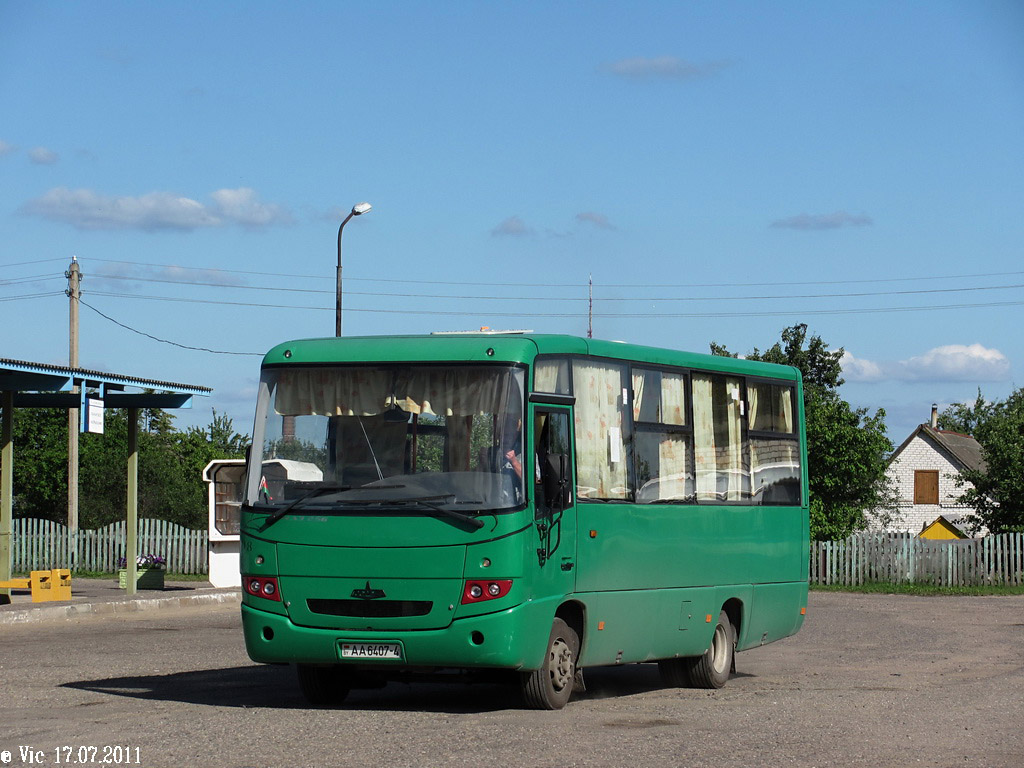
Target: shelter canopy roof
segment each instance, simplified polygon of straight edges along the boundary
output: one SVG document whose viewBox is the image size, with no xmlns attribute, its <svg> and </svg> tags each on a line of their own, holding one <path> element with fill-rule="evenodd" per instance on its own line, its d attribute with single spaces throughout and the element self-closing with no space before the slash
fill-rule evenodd
<svg viewBox="0 0 1024 768">
<path fill-rule="evenodd" d="M 106 407 L 165 408 L 190 408 L 193 395 L 209 395 L 212 390 L 208 387 L 149 379 L 79 368 L 72 368 L 0 358 L 0 391 L 14 392 L 14 406 L 19 407 L 50 407 L 79 408 L 88 391 L 103 399 Z M 76 386 L 80 393 L 72 392 Z"/>
</svg>

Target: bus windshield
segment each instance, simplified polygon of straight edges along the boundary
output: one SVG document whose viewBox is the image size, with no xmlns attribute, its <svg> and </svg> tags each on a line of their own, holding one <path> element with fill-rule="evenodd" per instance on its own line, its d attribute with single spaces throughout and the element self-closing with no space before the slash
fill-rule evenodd
<svg viewBox="0 0 1024 768">
<path fill-rule="evenodd" d="M 524 505 L 523 450 L 524 368 L 506 365 L 451 365 L 376 365 L 277 367 L 264 370 L 250 467 L 260 467 L 258 479 L 250 475 L 246 502 L 252 507 L 279 511 L 290 505 L 309 509 L 360 510 L 421 505 L 461 513 L 514 509 Z"/>
</svg>

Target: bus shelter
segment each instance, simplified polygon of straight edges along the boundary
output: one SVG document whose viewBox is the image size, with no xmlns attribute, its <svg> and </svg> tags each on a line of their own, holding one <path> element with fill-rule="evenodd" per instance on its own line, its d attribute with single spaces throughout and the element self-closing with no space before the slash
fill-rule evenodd
<svg viewBox="0 0 1024 768">
<path fill-rule="evenodd" d="M 133 595 L 136 590 L 138 543 L 138 418 L 140 409 L 149 408 L 171 409 L 190 408 L 194 395 L 208 396 L 212 390 L 207 387 L 139 378 L 78 368 L 70 368 L 0 358 L 0 405 L 3 409 L 0 429 L 0 581 L 10 580 L 12 567 L 13 485 L 14 456 L 13 425 L 19 409 L 42 408 L 79 409 L 79 431 L 101 431 L 105 408 L 122 408 L 128 411 L 128 448 L 126 460 L 127 481 L 126 592 Z M 6 602 L 10 595 L 0 589 L 0 601 Z"/>
</svg>

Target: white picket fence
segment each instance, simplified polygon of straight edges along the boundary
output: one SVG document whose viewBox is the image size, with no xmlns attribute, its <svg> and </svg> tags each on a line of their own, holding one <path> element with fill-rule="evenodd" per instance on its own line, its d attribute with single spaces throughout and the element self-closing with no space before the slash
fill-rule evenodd
<svg viewBox="0 0 1024 768">
<path fill-rule="evenodd" d="M 912 583 L 943 586 L 1024 585 L 1024 533 L 1011 533 L 964 540 L 936 540 L 922 539 L 910 534 L 864 532 L 840 541 L 811 543 L 810 580 L 813 584 L 858 585 L 868 582 Z"/>
<path fill-rule="evenodd" d="M 115 572 L 118 567 L 118 560 L 126 555 L 126 521 L 120 521 L 99 529 L 77 531 L 77 565 L 71 565 L 73 545 L 65 525 L 53 521 L 31 518 L 13 519 L 12 538 L 12 571 L 17 572 L 73 567 L 78 571 Z M 158 555 L 166 558 L 166 571 L 183 574 L 206 574 L 208 570 L 208 531 L 194 530 L 163 520 L 144 518 L 138 520 L 138 553 Z"/>
</svg>

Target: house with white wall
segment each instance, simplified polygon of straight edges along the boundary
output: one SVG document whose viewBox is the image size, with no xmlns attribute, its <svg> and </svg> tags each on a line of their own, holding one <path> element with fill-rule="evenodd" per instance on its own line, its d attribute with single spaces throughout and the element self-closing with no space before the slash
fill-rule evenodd
<svg viewBox="0 0 1024 768">
<path fill-rule="evenodd" d="M 958 503 L 957 499 L 971 486 L 967 483 L 958 488 L 955 481 L 963 469 L 984 469 L 981 446 L 972 436 L 937 429 L 937 406 L 933 406 L 930 423 L 920 424 L 895 451 L 890 458 L 887 473 L 898 490 L 898 513 L 886 529 L 892 531 L 903 531 L 918 534 L 941 516 L 965 532 L 964 517 L 974 509 Z"/>
</svg>

